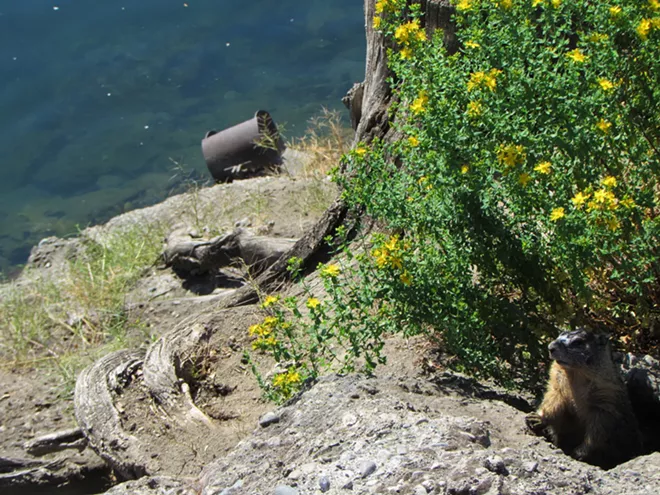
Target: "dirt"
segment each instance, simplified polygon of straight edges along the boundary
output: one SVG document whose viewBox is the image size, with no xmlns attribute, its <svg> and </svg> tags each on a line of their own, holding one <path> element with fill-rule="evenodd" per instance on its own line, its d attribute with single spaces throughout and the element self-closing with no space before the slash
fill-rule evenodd
<svg viewBox="0 0 660 495">
<path fill-rule="evenodd" d="M 123 428 L 140 440 L 150 473 L 186 476 L 197 475 L 203 466 L 225 453 L 252 431 L 259 417 L 272 406 L 263 400 L 261 391 L 249 368 L 243 361 L 243 350 L 251 347 L 247 327 L 262 320 L 263 316 L 257 307 L 247 306 L 217 313 L 201 323 L 223 329 L 205 344 L 195 362 L 182 363 L 190 375 L 186 381 L 195 385 L 191 392 L 195 405 L 213 420 L 211 426 L 192 429 L 178 423 L 163 413 L 151 399 L 139 380 L 134 380 L 122 393 L 115 404 L 120 413 Z"/>
</svg>

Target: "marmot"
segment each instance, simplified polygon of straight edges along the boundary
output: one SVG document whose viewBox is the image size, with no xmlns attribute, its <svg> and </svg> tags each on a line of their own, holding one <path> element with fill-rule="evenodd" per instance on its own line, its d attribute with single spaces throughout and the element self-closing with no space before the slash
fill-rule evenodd
<svg viewBox="0 0 660 495">
<path fill-rule="evenodd" d="M 566 453 L 579 460 L 608 469 L 628 460 L 642 453 L 642 437 L 624 383 L 612 360 L 609 336 L 580 329 L 563 333 L 549 345 L 550 357 L 553 361 L 546 392 L 539 410 L 527 417 L 527 423 L 531 430 L 538 434 L 543 434 Z"/>
</svg>

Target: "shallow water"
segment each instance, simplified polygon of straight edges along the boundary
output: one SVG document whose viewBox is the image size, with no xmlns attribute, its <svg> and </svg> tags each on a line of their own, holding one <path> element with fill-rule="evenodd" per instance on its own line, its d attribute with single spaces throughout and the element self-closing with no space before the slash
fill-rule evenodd
<svg viewBox="0 0 660 495">
<path fill-rule="evenodd" d="M 260 0 L 244 2 L 225 0 L 38 0 L 0 1 L 0 151 L 0 271 L 24 262 L 31 246 L 47 235 L 63 236 L 127 210 L 157 202 L 187 179 L 200 179 L 208 176 L 200 151 L 200 140 L 207 130 L 223 128 L 252 117 L 257 108 L 269 110 L 278 124 L 285 123 L 287 138 L 302 135 L 308 119 L 318 113 L 322 106 L 341 109 L 340 99 L 353 82 L 362 80 L 364 73 L 364 32 L 361 0 Z"/>
</svg>

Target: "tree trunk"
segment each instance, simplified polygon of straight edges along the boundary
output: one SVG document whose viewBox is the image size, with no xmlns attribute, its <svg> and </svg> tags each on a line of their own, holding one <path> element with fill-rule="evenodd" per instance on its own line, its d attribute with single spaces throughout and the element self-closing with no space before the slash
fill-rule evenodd
<svg viewBox="0 0 660 495">
<path fill-rule="evenodd" d="M 198 318 L 189 318 L 151 345 L 143 362 L 138 355 L 124 351 L 107 356 L 81 374 L 76 389 L 76 415 L 83 431 L 96 451 L 125 479 L 136 478 L 149 472 L 149 467 L 139 460 L 140 441 L 133 434 L 123 431 L 113 399 L 121 393 L 122 377 L 127 371 L 142 367 L 143 383 L 165 415 L 193 428 L 212 428 L 212 420 L 196 408 L 189 393 L 189 388 L 181 371 L 181 363 L 193 358 L 201 342 L 208 341 L 209 333 L 219 329 L 200 326 Z M 354 145 L 361 142 L 367 144 L 376 138 L 394 142 L 401 137 L 391 124 L 398 116 L 390 111 L 392 92 L 387 81 L 391 74 L 387 62 L 387 46 L 382 34 L 374 30 L 375 0 L 365 0 L 366 38 L 366 56 L 365 81 L 353 87 L 344 101 L 350 111 L 352 123 L 355 130 Z M 319 263 L 329 261 L 331 250 L 326 238 L 335 238 L 338 227 L 343 226 L 350 237 L 356 234 L 360 219 L 360 213 L 351 212 L 341 199 L 337 199 L 326 211 L 316 225 L 250 283 L 221 300 L 214 312 L 258 302 L 258 294 L 279 291 L 290 282 L 289 259 L 300 258 L 304 273 L 311 273 Z M 456 49 L 456 40 L 450 20 L 453 9 L 447 0 L 421 0 L 427 36 L 440 27 L 444 30 L 445 40 L 450 51 Z M 205 251 L 198 246 L 199 254 L 194 261 L 202 266 L 207 258 L 212 258 L 221 247 L 231 239 L 227 238 L 216 242 Z M 169 252 L 171 259 L 183 260 L 181 249 L 174 248 Z"/>
</svg>

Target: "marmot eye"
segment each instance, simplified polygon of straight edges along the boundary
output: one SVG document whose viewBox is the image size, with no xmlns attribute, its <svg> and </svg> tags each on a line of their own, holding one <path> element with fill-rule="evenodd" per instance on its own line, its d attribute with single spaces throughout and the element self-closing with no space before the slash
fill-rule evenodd
<svg viewBox="0 0 660 495">
<path fill-rule="evenodd" d="M 578 339 L 574 339 L 572 342 L 573 345 L 581 346 L 585 344 L 586 341 L 585 340 L 581 338 L 576 338 Z"/>
</svg>

